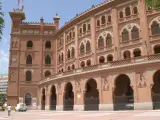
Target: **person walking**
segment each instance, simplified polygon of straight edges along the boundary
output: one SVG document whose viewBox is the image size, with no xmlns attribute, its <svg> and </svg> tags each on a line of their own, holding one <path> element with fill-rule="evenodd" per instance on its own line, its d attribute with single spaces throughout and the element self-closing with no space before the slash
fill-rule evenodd
<svg viewBox="0 0 160 120">
<path fill-rule="evenodd" d="M 8 116 L 10 116 L 11 110 L 11 106 L 9 104 L 7 108 L 8 110 Z"/>
</svg>

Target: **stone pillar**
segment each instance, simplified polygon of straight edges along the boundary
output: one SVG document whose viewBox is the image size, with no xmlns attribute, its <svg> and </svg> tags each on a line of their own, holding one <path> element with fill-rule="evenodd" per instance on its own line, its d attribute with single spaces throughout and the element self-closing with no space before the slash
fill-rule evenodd
<svg viewBox="0 0 160 120">
<path fill-rule="evenodd" d="M 64 58 L 63 56 L 64 62 L 64 73 L 66 70 L 66 35 L 65 32 L 63 36 L 64 42 L 63 46 L 64 54 Z"/>
<path fill-rule="evenodd" d="M 147 20 L 148 22 L 146 14 L 146 0 L 139 0 L 138 3 L 138 8 L 140 19 L 140 25 L 141 31 L 140 29 L 141 34 L 140 35 L 142 36 L 140 36 L 142 39 L 143 46 L 141 47 L 143 48 L 142 55 L 144 56 L 145 55 L 149 55 L 151 52 L 149 41 L 149 32 L 148 25 Z"/>
<path fill-rule="evenodd" d="M 55 86 L 58 86 L 55 88 L 57 88 L 56 92 L 57 96 L 57 101 L 56 110 L 59 111 L 63 111 L 63 92 L 61 87 L 63 86 L 59 83 Z"/>
<path fill-rule="evenodd" d="M 113 30 L 113 37 L 114 51 L 114 62 L 116 60 L 120 60 L 120 54 L 121 50 L 120 52 L 120 46 L 119 48 L 120 44 L 119 36 L 118 25 L 118 16 L 117 9 L 115 8 L 113 8 L 111 12 L 112 17 L 113 18 L 111 19 L 115 21 L 112 21 L 112 22 Z"/>
<path fill-rule="evenodd" d="M 75 82 L 74 96 L 74 110 L 77 111 L 83 111 L 84 109 L 84 90 L 82 89 L 83 83 L 82 79 L 81 81 L 76 80 L 78 81 Z"/>
<path fill-rule="evenodd" d="M 76 24 L 75 29 L 75 60 L 76 58 L 75 67 L 76 69 L 79 68 L 78 60 L 80 59 L 78 57 L 79 51 L 78 38 L 78 28 Z"/>
<path fill-rule="evenodd" d="M 46 87 L 46 89 L 45 93 L 46 91 L 45 95 L 46 99 L 45 100 L 45 110 L 49 110 L 50 102 L 50 93 L 48 89 L 48 87 Z"/>
<path fill-rule="evenodd" d="M 137 110 L 149 110 L 153 109 L 152 104 L 151 91 L 151 87 L 149 83 L 148 84 L 147 79 L 152 79 L 152 78 L 148 71 L 146 73 L 140 72 L 142 73 L 135 73 L 136 87 L 136 91 L 133 92 L 137 92 L 134 97 L 135 97 L 134 109 Z"/>
<path fill-rule="evenodd" d="M 109 77 L 102 77 L 101 80 L 101 92 L 102 94 L 100 102 L 99 107 L 100 110 L 111 111 L 113 110 L 113 93 L 112 95 L 113 91 L 111 81 L 112 77 L 111 79 L 111 76 L 107 76 Z"/>
<path fill-rule="evenodd" d="M 96 20 L 94 16 L 92 16 L 91 21 L 91 42 L 93 57 L 93 62 L 95 66 L 97 64 L 96 55 Z"/>
</svg>

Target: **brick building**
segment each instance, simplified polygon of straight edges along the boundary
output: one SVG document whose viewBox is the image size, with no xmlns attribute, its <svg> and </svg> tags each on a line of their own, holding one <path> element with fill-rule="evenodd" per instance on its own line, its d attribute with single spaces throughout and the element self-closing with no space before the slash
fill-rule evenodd
<svg viewBox="0 0 160 120">
<path fill-rule="evenodd" d="M 146 9 L 146 0 L 111 0 L 92 7 L 82 13 L 77 15 L 63 26 L 59 29 L 59 22 L 60 18 L 57 14 L 53 19 L 53 23 L 45 23 L 42 17 L 39 22 L 25 22 L 25 13 L 20 10 L 15 10 L 10 13 L 12 21 L 10 54 L 9 75 L 8 102 L 13 105 L 17 104 L 19 102 L 25 102 L 28 106 L 40 109 L 61 110 L 113 110 L 136 109 L 160 109 L 160 69 L 159 65 L 160 61 L 160 14 L 159 9 Z"/>
</svg>

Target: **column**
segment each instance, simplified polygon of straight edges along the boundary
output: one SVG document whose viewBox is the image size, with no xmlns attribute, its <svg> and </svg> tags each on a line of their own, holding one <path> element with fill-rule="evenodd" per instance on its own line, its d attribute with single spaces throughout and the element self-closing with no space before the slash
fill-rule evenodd
<svg viewBox="0 0 160 120">
<path fill-rule="evenodd" d="M 79 68 L 79 63 L 78 65 L 79 56 L 78 58 L 79 51 L 78 38 L 78 26 L 76 24 L 75 29 L 75 60 L 76 58 L 75 65 L 76 69 Z"/>
<path fill-rule="evenodd" d="M 93 62 L 95 66 L 97 64 L 96 55 L 96 20 L 94 16 L 92 16 L 91 21 L 91 42 L 93 57 Z"/>
<path fill-rule="evenodd" d="M 111 79 L 111 76 L 107 76 L 109 77 L 102 77 L 101 80 L 98 81 L 101 81 L 99 93 L 100 95 L 101 93 L 100 98 L 99 110 L 112 111 L 113 109 L 113 96 L 112 92 L 113 94 L 112 84 L 110 83 Z"/>
<path fill-rule="evenodd" d="M 45 110 L 49 110 L 50 108 L 50 91 L 49 91 L 47 86 L 45 93 L 46 91 L 45 95 L 46 99 L 45 100 Z"/>
<path fill-rule="evenodd" d="M 145 55 L 150 55 L 151 54 L 151 50 L 149 40 L 149 33 L 147 20 L 146 11 L 146 0 L 139 0 L 138 3 L 138 8 L 140 19 L 140 23 L 141 35 L 143 47 L 142 45 L 143 50 L 142 53 L 143 57 Z"/>
<path fill-rule="evenodd" d="M 112 22 L 113 30 L 113 34 L 114 38 L 113 36 L 114 51 L 114 62 L 116 60 L 120 60 L 120 51 L 121 53 L 120 48 L 120 41 L 119 37 L 118 24 L 118 16 L 117 9 L 115 8 L 113 8 L 111 12 L 112 16 L 112 20 L 115 20 L 113 21 Z"/>
<path fill-rule="evenodd" d="M 152 89 L 150 85 L 149 80 L 152 80 L 153 78 L 152 73 L 151 75 L 151 71 L 145 71 L 147 72 L 142 73 L 144 72 L 141 73 L 142 78 L 140 80 L 139 74 L 138 76 L 135 72 L 136 81 L 137 79 L 136 87 L 136 91 L 133 92 L 137 92 L 135 97 L 134 109 L 137 110 L 151 110 L 153 109 L 152 98 L 151 93 L 151 89 Z"/>
<path fill-rule="evenodd" d="M 64 71 L 66 71 L 66 34 L 64 33 L 63 35 L 64 43 L 63 47 L 64 55 L 63 60 L 64 58 Z"/>
<path fill-rule="evenodd" d="M 74 110 L 77 111 L 83 111 L 84 109 L 84 94 L 85 94 L 83 89 L 82 88 L 83 84 L 82 81 L 83 83 L 82 79 L 81 81 L 76 80 L 75 83 L 74 96 Z"/>
<path fill-rule="evenodd" d="M 57 87 L 56 91 L 57 97 L 57 101 L 56 110 L 59 111 L 63 111 L 63 100 L 64 92 L 63 92 L 61 87 L 63 86 L 60 84 L 55 85 L 57 86 L 56 89 Z"/>
</svg>

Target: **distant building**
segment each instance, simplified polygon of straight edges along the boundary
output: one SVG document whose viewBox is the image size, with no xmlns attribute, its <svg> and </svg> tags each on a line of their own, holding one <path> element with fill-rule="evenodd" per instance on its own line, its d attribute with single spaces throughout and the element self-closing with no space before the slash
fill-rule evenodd
<svg viewBox="0 0 160 120">
<path fill-rule="evenodd" d="M 0 78 L 0 94 L 7 94 L 8 84 L 8 76 L 5 75 L 1 75 Z"/>
</svg>

